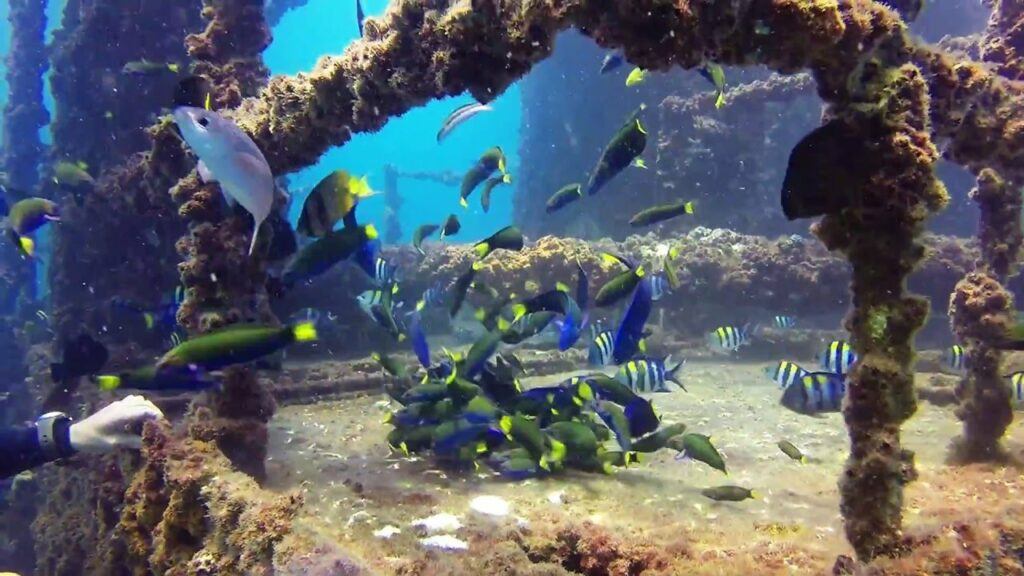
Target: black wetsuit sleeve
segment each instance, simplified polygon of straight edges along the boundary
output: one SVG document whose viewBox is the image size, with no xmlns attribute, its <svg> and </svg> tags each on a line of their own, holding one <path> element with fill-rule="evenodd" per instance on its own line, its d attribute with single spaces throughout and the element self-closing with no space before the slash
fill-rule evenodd
<svg viewBox="0 0 1024 576">
<path fill-rule="evenodd" d="M 6 428 L 0 428 L 0 478 L 7 478 L 45 463 L 49 460 L 40 447 L 36 426 L 32 425 Z"/>
</svg>

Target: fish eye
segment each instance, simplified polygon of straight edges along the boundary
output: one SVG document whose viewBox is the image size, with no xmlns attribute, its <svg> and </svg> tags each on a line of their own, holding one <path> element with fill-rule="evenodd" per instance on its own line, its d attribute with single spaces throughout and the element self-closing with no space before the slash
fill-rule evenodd
<svg viewBox="0 0 1024 576">
<path fill-rule="evenodd" d="M 209 125 L 209 120 L 208 118 L 204 116 L 199 118 L 198 123 L 201 126 L 205 128 Z"/>
</svg>

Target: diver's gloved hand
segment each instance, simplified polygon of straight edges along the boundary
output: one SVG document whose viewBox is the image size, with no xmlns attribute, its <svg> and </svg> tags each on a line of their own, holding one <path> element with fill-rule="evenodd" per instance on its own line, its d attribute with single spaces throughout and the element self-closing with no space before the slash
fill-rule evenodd
<svg viewBox="0 0 1024 576">
<path fill-rule="evenodd" d="M 163 418 L 163 413 L 153 404 L 141 396 L 132 395 L 108 405 L 85 419 L 70 426 L 70 443 L 75 452 L 96 453 L 106 453 L 118 447 L 141 449 L 141 439 L 139 435 L 142 425 L 145 421 Z"/>
</svg>

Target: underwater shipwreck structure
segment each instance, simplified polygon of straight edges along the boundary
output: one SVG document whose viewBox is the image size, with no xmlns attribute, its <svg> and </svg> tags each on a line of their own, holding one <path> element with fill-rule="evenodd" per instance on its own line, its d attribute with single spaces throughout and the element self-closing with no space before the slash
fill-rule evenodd
<svg viewBox="0 0 1024 576">
<path fill-rule="evenodd" d="M 260 56 L 270 39 L 262 0 L 205 0 L 191 12 L 174 3 L 143 1 L 149 21 L 178 22 L 134 37 L 160 40 L 160 50 L 179 50 L 213 86 L 213 104 L 251 135 L 278 176 L 312 165 L 326 150 L 432 99 L 466 93 L 488 103 L 550 54 L 558 32 L 571 28 L 647 70 L 692 69 L 708 61 L 739 67 L 763 66 L 785 76 L 772 81 L 797 94 L 814 90 L 826 105 L 825 118 L 857 136 L 851 159 L 860 172 L 832 175 L 858 199 L 852 208 L 824 216 L 812 229 L 824 246 L 749 239 L 756 250 L 718 260 L 726 282 L 742 283 L 779 272 L 778 294 L 808 256 L 821 261 L 817 271 L 829 284 L 849 278 L 850 310 L 845 323 L 861 359 L 852 373 L 844 413 L 851 447 L 839 485 L 846 536 L 863 565 L 916 553 L 931 573 L 943 573 L 940 556 L 929 566 L 928 541 L 907 542 L 902 531 L 904 487 L 915 479 L 914 455 L 900 444 L 901 425 L 915 412 L 913 337 L 925 322 L 931 303 L 907 290 L 907 278 L 923 264 L 944 280 L 929 298 L 944 304 L 955 281 L 962 277 L 950 302 L 954 330 L 967 343 L 970 371 L 959 390 L 965 442 L 974 456 L 1001 458 L 998 442 L 1012 415 L 997 379 L 999 354 L 987 343 L 1012 320 L 1011 278 L 1020 248 L 1020 187 L 1024 162 L 1024 100 L 1016 51 L 1020 6 L 998 1 L 981 53 L 997 67 L 953 59 L 939 49 L 914 40 L 898 11 L 872 0 L 748 0 L 743 2 L 548 0 L 394 0 L 383 17 L 366 19 L 364 36 L 337 56 L 325 56 L 310 73 L 270 78 Z M 180 278 L 187 296 L 177 318 L 192 336 L 241 321 L 275 322 L 267 291 L 267 237 L 253 258 L 247 257 L 248 216 L 225 213 L 215 185 L 201 183 L 169 119 L 160 120 L 141 135 L 135 127 L 143 117 L 106 116 L 128 97 L 153 114 L 161 108 L 156 95 L 114 92 L 82 100 L 82 83 L 103 84 L 104 74 L 147 52 L 85 55 L 105 42 L 94 27 L 127 27 L 121 0 L 70 1 L 65 30 L 54 53 L 54 155 L 84 161 L 93 167 L 94 187 L 81 206 L 71 206 L 57 235 L 51 273 L 55 342 L 103 323 L 103 302 L 136 286 L 138 299 L 152 298 L 152 286 L 171 289 Z M 48 495 L 35 510 L 8 510 L 5 514 L 34 514 L 32 529 L 37 574 L 239 574 L 302 573 L 311 556 L 336 554 L 291 529 L 303 503 L 301 494 L 281 496 L 262 489 L 268 425 L 275 410 L 273 387 L 249 368 L 232 368 L 222 390 L 193 401 L 177 424 L 147 424 L 142 454 L 111 456 L 91 465 L 52 467 L 37 474 L 38 493 Z M 972 245 L 924 237 L 924 223 L 947 203 L 946 190 L 934 174 L 941 140 L 944 157 L 977 174 L 981 257 Z M 546 237 L 499 272 L 518 285 L 532 274 L 568 273 L 565 254 L 582 252 L 577 242 Z M 410 281 L 425 288 L 431 273 L 464 265 L 470 257 L 466 248 L 432 251 Z M 36 345 L 28 381 L 41 397 L 47 386 L 47 346 Z M 663 103 L 658 110 L 665 119 L 709 105 L 704 100 Z M 112 356 L 125 364 L 141 352 L 127 337 Z M 701 232 L 694 232 L 692 259 L 714 266 L 716 255 L 701 256 Z M 1024 531 L 1007 533 L 1004 554 L 1019 553 Z M 82 408 L 98 405 L 99 393 L 81 390 Z M 125 236 L 143 238 L 151 227 L 160 242 L 124 243 Z M 532 212 L 532 197 L 517 199 L 517 215 Z M 117 273 L 98 279 L 82 271 L 116 269 Z M 856 562 L 842 557 L 835 570 L 855 570 Z M 760 254 L 747 269 L 734 263 Z M 563 183 L 536 183 L 548 192 Z M 590 574 L 610 573 L 600 563 Z"/>
</svg>

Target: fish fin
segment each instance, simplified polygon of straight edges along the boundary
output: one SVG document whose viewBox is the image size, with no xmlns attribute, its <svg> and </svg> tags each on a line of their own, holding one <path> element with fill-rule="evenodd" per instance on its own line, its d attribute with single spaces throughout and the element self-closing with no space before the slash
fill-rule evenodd
<svg viewBox="0 0 1024 576">
<path fill-rule="evenodd" d="M 101 375 L 95 379 L 100 390 L 107 391 L 113 390 L 119 387 L 121 383 L 121 377 L 110 375 Z"/>
<path fill-rule="evenodd" d="M 460 205 L 464 208 L 468 208 L 468 202 L 466 198 L 464 197 L 460 197 L 459 202 Z"/>
<path fill-rule="evenodd" d="M 551 441 L 550 460 L 557 463 L 563 461 L 566 456 L 567 449 L 565 444 L 557 440 L 552 439 Z"/>
<path fill-rule="evenodd" d="M 517 321 L 526 314 L 527 307 L 523 304 L 519 303 L 512 306 L 511 310 L 514 318 L 513 322 Z"/>
<path fill-rule="evenodd" d="M 200 178 L 203 183 L 209 183 L 217 181 L 215 176 L 202 159 L 198 161 L 197 168 Z M 233 198 L 225 194 L 228 200 L 229 205 L 233 206 L 235 202 Z"/>
<path fill-rule="evenodd" d="M 642 278 L 646 273 L 645 269 L 644 268 L 642 264 L 635 269 L 635 273 L 638 277 Z"/>
<path fill-rule="evenodd" d="M 636 124 L 637 128 L 641 133 L 646 135 L 648 133 L 647 132 L 642 125 L 638 117 L 636 120 Z"/>
<path fill-rule="evenodd" d="M 365 234 L 368 240 L 373 240 L 377 239 L 379 235 L 377 230 L 373 224 L 367 224 L 365 227 Z"/>
<path fill-rule="evenodd" d="M 570 290 L 569 286 L 564 283 L 559 281 L 560 282 L 556 282 L 556 289 L 561 292 L 565 293 L 569 293 L 571 291 Z"/>
<path fill-rule="evenodd" d="M 489 243 L 485 241 L 486 242 L 481 242 L 474 246 L 474 249 L 479 259 L 487 256 L 490 251 L 490 247 Z"/>
<path fill-rule="evenodd" d="M 503 317 L 499 317 L 497 324 L 499 330 L 503 332 L 508 330 L 511 326 L 508 320 Z"/>
<path fill-rule="evenodd" d="M 725 103 L 724 91 L 719 91 L 716 98 L 715 103 L 715 109 L 719 109 L 723 107 Z"/>
<path fill-rule="evenodd" d="M 147 330 L 152 330 L 154 326 L 154 318 L 151 313 L 145 312 L 143 315 L 144 320 Z"/>
<path fill-rule="evenodd" d="M 9 233 L 15 245 L 22 253 L 25 257 L 32 258 L 34 255 L 35 247 L 34 242 L 32 239 L 26 236 L 21 236 L 12 230 Z"/>
<path fill-rule="evenodd" d="M 301 323 L 292 327 L 292 333 L 296 342 L 302 342 L 317 340 L 317 332 L 313 323 L 311 322 L 304 322 L 306 323 Z"/>
<path fill-rule="evenodd" d="M 688 202 L 684 205 L 684 210 L 686 214 L 694 214 L 694 205 L 692 201 Z"/>
<path fill-rule="evenodd" d="M 641 352 L 645 353 L 647 352 L 647 348 L 646 339 L 641 338 L 638 342 L 638 348 Z"/>
</svg>

